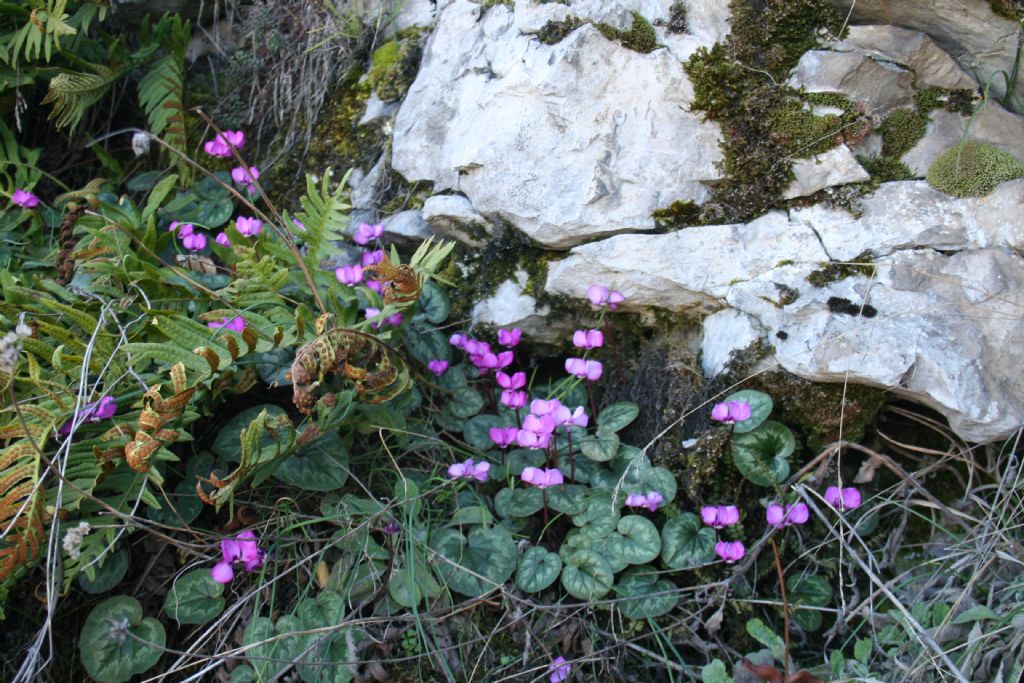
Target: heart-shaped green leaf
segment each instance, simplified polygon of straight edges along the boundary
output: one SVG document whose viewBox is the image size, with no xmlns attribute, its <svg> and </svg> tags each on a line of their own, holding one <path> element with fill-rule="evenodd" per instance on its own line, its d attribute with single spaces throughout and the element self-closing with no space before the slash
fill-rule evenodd
<svg viewBox="0 0 1024 683">
<path fill-rule="evenodd" d="M 246 653 L 257 681 L 269 681 L 280 671 L 290 666 L 289 662 L 295 659 L 302 650 L 303 637 L 299 635 L 303 629 L 299 619 L 291 615 L 284 615 L 278 619 L 277 626 L 268 617 L 256 617 L 248 625 L 243 635 L 243 644 L 248 647 Z M 286 634 L 297 634 L 290 637 L 280 637 Z"/>
<path fill-rule="evenodd" d="M 822 612 L 812 609 L 800 609 L 801 605 L 820 607 L 827 606 L 831 601 L 833 592 L 830 583 L 820 575 L 793 575 L 787 581 L 787 589 L 790 605 L 796 608 L 794 618 L 804 630 L 812 631 L 820 628 L 822 621 Z"/>
<path fill-rule="evenodd" d="M 597 424 L 601 430 L 608 432 L 618 432 L 633 422 L 639 413 L 639 407 L 634 402 L 621 402 L 611 404 L 602 409 L 599 414 L 597 420 Z"/>
<path fill-rule="evenodd" d="M 581 441 L 579 445 L 581 453 L 586 457 L 597 462 L 605 462 L 613 459 L 616 455 L 618 451 L 620 443 L 618 435 L 613 432 L 606 431 L 602 428 L 599 428 L 595 436 L 588 436 Z"/>
<path fill-rule="evenodd" d="M 449 561 L 438 564 L 438 572 L 442 580 L 454 591 L 473 597 L 482 596 L 508 580 L 516 569 L 517 555 L 515 543 L 510 533 L 501 526 L 488 528 L 478 527 L 471 530 L 467 538 L 454 529 L 443 529 L 434 534 L 430 546 Z"/>
<path fill-rule="evenodd" d="M 444 290 L 432 281 L 428 280 L 424 285 L 418 303 L 418 311 L 417 316 L 421 315 L 428 321 L 435 324 L 440 324 L 446 320 L 450 311 L 450 305 L 448 297 Z M 440 355 L 435 357 L 442 358 Z"/>
<path fill-rule="evenodd" d="M 590 491 L 584 510 L 571 518 L 576 526 L 581 527 L 597 535 L 606 535 L 613 532 L 621 516 L 620 510 L 621 501 L 613 502 L 613 492 L 609 489 L 598 489 Z"/>
<path fill-rule="evenodd" d="M 728 674 L 726 666 L 721 659 L 716 659 L 704 666 L 701 671 L 701 679 L 702 683 L 734 683 L 734 679 Z"/>
<path fill-rule="evenodd" d="M 463 433 L 464 438 L 468 444 L 481 451 L 487 451 L 495 448 L 495 444 L 490 438 L 490 428 L 512 426 L 506 419 L 496 415 L 476 415 L 465 422 Z"/>
<path fill-rule="evenodd" d="M 477 524 L 488 525 L 492 523 L 493 517 L 486 507 L 479 505 L 459 507 L 446 522 L 445 526 L 452 526 Z"/>
<path fill-rule="evenodd" d="M 445 336 L 424 321 L 415 320 L 410 324 L 402 327 L 401 333 L 405 346 L 414 357 L 425 365 L 434 359 L 450 361 L 451 357 L 451 348 Z"/>
<path fill-rule="evenodd" d="M 484 405 L 484 399 L 478 391 L 470 387 L 462 387 L 453 392 L 448 404 L 452 414 L 459 418 L 466 419 L 478 414 L 482 409 Z"/>
<path fill-rule="evenodd" d="M 568 593 L 579 600 L 590 601 L 597 600 L 607 595 L 611 588 L 614 580 L 612 568 L 604 557 L 592 550 L 578 550 L 567 558 L 562 572 L 561 581 L 563 586 Z"/>
<path fill-rule="evenodd" d="M 558 554 L 550 552 L 539 546 L 535 546 L 528 549 L 520 556 L 516 576 L 516 585 L 525 592 L 532 593 L 540 592 L 550 586 L 558 577 L 562 569 L 562 563 Z"/>
<path fill-rule="evenodd" d="M 107 554 L 102 564 L 94 567 L 85 569 L 78 577 L 79 586 L 86 592 L 92 594 L 100 594 L 112 589 L 124 578 L 130 563 L 130 556 L 127 548 L 123 548 L 114 553 Z M 88 575 L 90 569 L 95 573 L 91 579 Z"/>
<path fill-rule="evenodd" d="M 325 433 L 297 449 L 280 463 L 275 471 L 274 476 L 286 484 L 308 491 L 330 491 L 340 489 L 348 480 L 348 453 L 341 438 L 336 431 Z"/>
<path fill-rule="evenodd" d="M 781 483 L 789 476 L 790 469 L 788 459 L 795 449 L 795 439 L 791 431 L 783 424 L 768 420 L 758 429 L 749 433 L 734 435 L 732 442 L 732 458 L 738 469 L 748 480 L 757 485 L 768 487 Z"/>
<path fill-rule="evenodd" d="M 744 434 L 752 431 L 765 422 L 774 408 L 772 400 L 768 394 L 754 390 L 741 390 L 726 397 L 723 401 L 728 402 L 734 401 L 748 403 L 751 409 L 751 417 L 746 420 L 733 424 L 733 434 Z"/>
<path fill-rule="evenodd" d="M 585 510 L 588 500 L 589 489 L 583 485 L 565 485 L 548 488 L 548 504 L 550 508 L 558 512 L 570 515 L 580 514 Z"/>
<path fill-rule="evenodd" d="M 389 579 L 388 588 L 389 595 L 400 605 L 404 607 L 415 607 L 422 599 L 435 597 L 441 593 L 442 588 L 435 578 L 422 552 L 414 550 L 411 560 L 404 554 L 397 556 Z"/>
<path fill-rule="evenodd" d="M 260 414 L 263 410 L 267 410 L 267 418 L 286 417 L 286 412 L 279 406 L 272 404 L 263 404 L 243 410 L 230 419 L 219 431 L 211 449 L 219 457 L 229 462 L 238 462 L 241 456 L 241 438 L 243 433 Z M 277 441 L 269 431 L 264 430 L 260 436 L 259 445 L 259 450 L 272 448 L 277 445 Z"/>
<path fill-rule="evenodd" d="M 669 613 L 678 602 L 678 596 L 672 592 L 677 590 L 673 583 L 666 579 L 659 580 L 656 574 L 648 568 L 634 567 L 626 571 L 620 578 L 615 587 L 616 595 L 622 600 L 616 604 L 625 616 L 632 619 L 654 618 Z"/>
<path fill-rule="evenodd" d="M 148 670 L 162 658 L 166 635 L 163 625 L 153 617 L 144 618 L 140 603 L 132 597 L 122 595 L 109 598 L 99 603 L 89 614 L 82 628 L 79 640 L 79 649 L 83 665 L 90 676 L 101 683 L 121 683 Z"/>
<path fill-rule="evenodd" d="M 536 488 L 529 488 L 509 489 L 500 490 L 495 499 L 495 511 L 503 517 L 529 517 L 543 508 L 543 494 L 541 490 Z"/>
<path fill-rule="evenodd" d="M 218 616 L 226 605 L 223 596 L 224 586 L 213 579 L 209 568 L 199 568 L 186 573 L 175 580 L 165 598 L 164 609 L 166 613 L 180 624 L 203 624 Z"/>
<path fill-rule="evenodd" d="M 644 517 L 637 515 L 629 515 L 621 518 L 616 527 L 619 533 L 609 536 L 608 547 L 611 552 L 621 560 L 629 564 L 644 564 L 657 558 L 661 550 L 661 540 L 656 527 L 651 521 Z"/>
<path fill-rule="evenodd" d="M 671 569 L 683 569 L 710 561 L 714 555 L 714 549 L 717 539 L 716 533 L 712 528 L 704 526 L 696 514 L 683 513 L 668 520 L 662 529 L 662 558 Z"/>
</svg>

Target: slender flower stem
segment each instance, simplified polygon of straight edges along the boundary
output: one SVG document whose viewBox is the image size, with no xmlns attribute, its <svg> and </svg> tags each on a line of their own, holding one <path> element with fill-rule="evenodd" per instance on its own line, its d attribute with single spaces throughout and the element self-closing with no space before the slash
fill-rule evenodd
<svg viewBox="0 0 1024 683">
<path fill-rule="evenodd" d="M 517 428 L 522 428 L 522 420 L 519 408 L 517 406 L 515 409 L 515 413 L 517 421 Z"/>
<path fill-rule="evenodd" d="M 773 537 L 770 542 L 773 552 L 779 581 L 784 614 L 785 657 L 783 663 L 783 671 L 784 677 L 788 679 L 788 672 L 790 645 L 790 639 L 789 620 L 788 605 L 784 577 L 779 552 Z"/>
<path fill-rule="evenodd" d="M 574 466 L 574 452 L 572 442 L 572 436 L 571 426 L 568 426 L 567 429 L 568 449 L 570 466 L 570 480 L 575 481 Z"/>
<path fill-rule="evenodd" d="M 591 410 L 591 414 L 596 424 L 597 415 L 595 399 L 592 384 L 589 380 L 585 380 L 587 388 L 590 406 Z M 597 425 L 598 428 L 600 425 Z"/>
<path fill-rule="evenodd" d="M 620 381 L 624 383 L 626 379 L 626 376 L 620 353 L 615 342 L 614 332 L 607 318 L 604 319 L 604 328 L 608 338 L 609 345 L 612 349 L 615 360 L 618 373 L 620 377 Z"/>
<path fill-rule="evenodd" d="M 553 462 L 553 467 L 556 469 L 559 469 L 558 458 L 557 439 L 554 433 L 551 436 L 551 451 Z"/>
<path fill-rule="evenodd" d="M 546 488 L 541 488 L 542 492 L 543 501 L 544 517 L 544 528 L 546 529 L 548 525 L 548 500 L 546 490 Z"/>
</svg>

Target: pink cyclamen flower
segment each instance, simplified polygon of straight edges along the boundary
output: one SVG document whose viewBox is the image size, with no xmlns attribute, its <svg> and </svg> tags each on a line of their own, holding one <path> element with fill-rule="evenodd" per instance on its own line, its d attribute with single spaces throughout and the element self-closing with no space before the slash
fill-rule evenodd
<svg viewBox="0 0 1024 683">
<path fill-rule="evenodd" d="M 593 284 L 588 289 L 588 298 L 594 306 L 602 306 L 607 305 L 610 310 L 616 310 L 619 303 L 623 302 L 625 298 L 623 294 L 615 290 L 612 290 L 602 285 Z"/>
<path fill-rule="evenodd" d="M 544 469 L 533 467 L 526 467 L 521 474 L 521 480 L 542 489 L 563 484 L 564 479 L 562 474 L 558 468 Z"/>
<path fill-rule="evenodd" d="M 717 529 L 721 529 L 738 523 L 739 519 L 739 512 L 737 507 L 732 505 L 725 506 L 706 506 L 702 507 L 701 512 L 702 521 L 707 525 Z"/>
<path fill-rule="evenodd" d="M 518 390 L 525 386 L 526 382 L 526 376 L 525 372 L 517 372 L 510 376 L 502 371 L 498 371 L 495 376 L 497 382 L 500 387 L 505 390 Z"/>
<path fill-rule="evenodd" d="M 641 507 L 646 508 L 652 512 L 656 511 L 659 506 L 664 502 L 664 497 L 660 492 L 652 491 L 645 494 L 632 494 L 628 495 L 625 504 L 628 507 Z"/>
<path fill-rule="evenodd" d="M 589 423 L 589 416 L 587 415 L 583 406 L 579 406 L 573 411 L 563 405 L 559 404 L 551 414 L 557 426 L 576 426 L 585 428 Z"/>
<path fill-rule="evenodd" d="M 211 569 L 212 578 L 219 583 L 226 584 L 231 582 L 234 577 L 233 565 L 238 562 L 242 563 L 246 572 L 250 573 L 264 564 L 265 553 L 258 546 L 258 542 L 254 533 L 248 530 L 240 533 L 233 539 L 226 538 L 221 540 L 222 560 Z"/>
<path fill-rule="evenodd" d="M 751 417 L 752 411 L 750 406 L 747 402 L 741 401 L 731 401 L 716 404 L 713 408 L 711 414 L 711 419 L 728 424 L 745 421 Z"/>
<path fill-rule="evenodd" d="M 809 518 L 809 509 L 805 503 L 788 504 L 784 507 L 777 503 L 773 503 L 766 509 L 766 518 L 769 525 L 777 528 L 781 528 L 792 525 L 801 525 L 807 522 Z"/>
<path fill-rule="evenodd" d="M 295 227 L 304 232 L 306 229 L 304 224 L 296 218 L 292 218 L 291 221 Z"/>
<path fill-rule="evenodd" d="M 461 463 L 455 463 L 448 468 L 448 473 L 450 477 L 454 479 L 463 478 L 470 478 L 475 479 L 480 482 L 484 482 L 487 480 L 490 467 L 490 463 L 485 462 L 477 463 L 471 458 Z"/>
<path fill-rule="evenodd" d="M 178 221 L 172 221 L 168 227 L 168 231 L 174 234 L 179 238 L 183 238 L 194 233 L 194 226 L 189 223 L 182 223 Z"/>
<path fill-rule="evenodd" d="M 353 285 L 357 284 L 363 280 L 363 271 L 361 265 L 345 265 L 335 269 L 336 278 L 341 284 L 348 285 Z"/>
<path fill-rule="evenodd" d="M 561 683 L 567 679 L 571 671 L 571 666 L 566 661 L 564 657 L 559 656 L 553 660 L 549 665 L 549 670 L 550 674 L 549 679 L 550 683 Z"/>
<path fill-rule="evenodd" d="M 401 526 L 395 521 L 392 521 L 385 525 L 382 530 L 385 535 L 392 535 L 396 534 L 401 530 Z"/>
<path fill-rule="evenodd" d="M 182 245 L 187 249 L 191 251 L 200 251 L 206 248 L 207 244 L 207 238 L 203 233 L 191 232 L 182 238 Z"/>
<path fill-rule="evenodd" d="M 489 344 L 473 338 L 464 338 L 464 340 L 461 348 L 469 355 L 481 355 L 492 352 Z"/>
<path fill-rule="evenodd" d="M 498 427 L 490 428 L 489 432 L 489 436 L 492 442 L 500 448 L 505 448 L 515 442 L 519 431 L 517 427 L 513 426 L 511 427 Z"/>
<path fill-rule="evenodd" d="M 582 359 L 583 358 L 569 358 L 565 360 L 565 368 L 567 372 L 581 379 L 586 379 L 589 381 L 595 381 L 600 378 L 603 372 L 603 365 L 598 361 Z"/>
<path fill-rule="evenodd" d="M 361 265 L 365 267 L 371 265 L 379 264 L 383 259 L 385 254 L 383 249 L 376 250 L 365 252 L 361 255 Z"/>
<path fill-rule="evenodd" d="M 383 224 L 376 224 L 372 225 L 365 223 L 361 223 L 358 227 L 353 237 L 354 241 L 358 244 L 362 246 L 366 245 L 371 241 L 378 238 L 383 234 L 384 228 Z"/>
<path fill-rule="evenodd" d="M 730 564 L 736 562 L 744 556 L 746 551 L 743 543 L 739 541 L 732 542 L 724 541 L 718 541 L 715 546 L 715 553 L 724 561 Z"/>
<path fill-rule="evenodd" d="M 502 346 L 509 348 L 515 347 L 520 342 L 522 333 L 521 329 L 517 328 L 510 329 L 512 330 L 502 329 L 498 329 L 498 343 Z"/>
<path fill-rule="evenodd" d="M 502 405 L 515 409 L 520 408 L 525 406 L 528 397 L 526 392 L 522 391 L 504 390 L 501 395 L 500 401 Z"/>
<path fill-rule="evenodd" d="M 537 417 L 553 414 L 556 409 L 563 405 L 561 403 L 557 398 L 548 400 L 534 399 L 530 405 L 530 412 Z"/>
<path fill-rule="evenodd" d="M 448 361 L 440 359 L 434 359 L 427 363 L 428 370 L 438 376 L 440 376 L 445 373 L 449 365 Z"/>
<path fill-rule="evenodd" d="M 838 510 L 851 510 L 859 507 L 862 501 L 861 494 L 858 489 L 852 487 L 848 487 L 841 489 L 835 486 L 829 486 L 826 491 L 824 497 L 827 503 Z"/>
<path fill-rule="evenodd" d="M 249 237 L 253 237 L 257 235 L 261 232 L 263 224 L 262 221 L 251 217 L 240 216 L 236 220 L 236 229 L 242 236 Z"/>
<path fill-rule="evenodd" d="M 374 280 L 369 280 L 365 282 L 367 287 L 378 294 L 382 294 L 384 284 L 378 281 Z"/>
<path fill-rule="evenodd" d="M 258 168 L 254 166 L 248 167 L 240 166 L 232 169 L 231 176 L 234 182 L 239 185 L 246 187 L 250 193 L 255 192 L 255 182 L 260 176 L 260 172 Z"/>
<path fill-rule="evenodd" d="M 84 405 L 80 413 L 82 423 L 92 423 L 111 418 L 117 412 L 117 406 L 116 401 L 113 397 L 107 396 L 102 396 L 98 401 Z M 67 436 L 71 433 L 73 420 L 69 420 L 63 424 L 58 433 L 62 436 Z"/>
<path fill-rule="evenodd" d="M 11 197 L 12 203 L 26 209 L 36 208 L 40 201 L 38 197 L 29 191 L 21 189 L 15 189 Z"/>
<path fill-rule="evenodd" d="M 231 244 L 230 240 L 228 236 L 225 232 L 221 232 L 215 237 L 215 242 L 219 245 L 223 247 L 230 248 Z"/>
<path fill-rule="evenodd" d="M 602 330 L 592 329 L 590 330 L 575 330 L 573 337 L 573 345 L 578 348 L 590 349 L 602 347 L 605 339 Z"/>
<path fill-rule="evenodd" d="M 244 330 L 246 323 L 244 318 L 240 316 L 236 316 L 232 317 L 225 317 L 220 321 L 212 321 L 207 323 L 208 328 L 219 329 L 221 328 L 240 333 Z"/>
<path fill-rule="evenodd" d="M 384 318 L 382 322 L 371 323 L 371 327 L 374 329 L 378 329 L 385 324 L 392 326 L 397 326 L 401 325 L 404 319 L 404 315 L 400 312 L 391 315 Z M 365 312 L 366 319 L 368 320 L 378 316 L 381 312 L 378 308 L 368 307 Z"/>
<path fill-rule="evenodd" d="M 204 144 L 204 150 L 208 155 L 220 158 L 232 158 L 232 148 L 242 148 L 245 143 L 244 131 L 236 131 L 226 130 Z"/>
<path fill-rule="evenodd" d="M 450 336 L 448 343 L 452 346 L 462 349 L 468 340 L 465 334 L 457 333 Z"/>
</svg>

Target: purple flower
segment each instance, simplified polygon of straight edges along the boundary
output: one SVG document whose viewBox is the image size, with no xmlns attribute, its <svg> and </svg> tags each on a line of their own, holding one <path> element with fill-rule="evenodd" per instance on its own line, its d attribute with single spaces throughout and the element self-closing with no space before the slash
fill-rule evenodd
<svg viewBox="0 0 1024 683">
<path fill-rule="evenodd" d="M 716 404 L 713 408 L 711 414 L 711 419 L 728 424 L 745 421 L 751 417 L 752 411 L 750 406 L 747 402 L 741 401 L 731 401 Z"/>
<path fill-rule="evenodd" d="M 231 582 L 234 577 L 233 563 L 240 562 L 244 565 L 245 571 L 250 573 L 263 565 L 265 554 L 258 546 L 258 542 L 254 533 L 248 530 L 240 533 L 233 539 L 226 538 L 221 540 L 222 560 L 211 569 L 212 578 L 219 583 L 226 584 Z"/>
<path fill-rule="evenodd" d="M 449 365 L 448 361 L 440 359 L 434 359 L 427 363 L 428 370 L 435 374 L 436 376 L 440 376 L 445 373 Z"/>
<path fill-rule="evenodd" d="M 361 255 L 361 265 L 364 267 L 377 264 L 383 261 L 385 253 L 383 249 L 376 250 L 365 252 Z"/>
<path fill-rule="evenodd" d="M 382 322 L 375 323 L 371 323 L 371 327 L 374 329 L 378 329 L 384 324 L 392 326 L 397 326 L 401 325 L 404 319 L 404 315 L 400 312 L 391 315 L 384 318 Z M 377 308 L 369 307 L 365 310 L 365 317 L 368 320 L 380 315 L 381 311 Z"/>
<path fill-rule="evenodd" d="M 521 474 L 521 480 L 542 489 L 563 484 L 564 480 L 562 473 L 556 468 L 544 469 L 533 467 L 526 467 Z"/>
<path fill-rule="evenodd" d="M 838 510 L 851 510 L 859 507 L 862 501 L 862 496 L 858 489 L 851 487 L 840 489 L 835 486 L 829 486 L 826 491 L 824 497 L 827 503 Z"/>
<path fill-rule="evenodd" d="M 704 506 L 701 510 L 701 516 L 704 524 L 712 527 L 716 529 L 721 529 L 738 523 L 739 519 L 739 512 L 737 507 L 732 505 L 726 506 Z"/>
<path fill-rule="evenodd" d="M 392 535 L 396 534 L 401 530 L 401 526 L 395 521 L 390 521 L 382 530 L 384 534 L 388 535 Z"/>
<path fill-rule="evenodd" d="M 543 449 L 548 446 L 555 427 L 554 419 L 549 415 L 538 416 L 530 413 L 524 418 L 522 427 L 517 433 L 517 442 L 522 448 L 537 449 Z"/>
<path fill-rule="evenodd" d="M 807 522 L 809 518 L 809 510 L 806 504 L 802 503 L 788 504 L 784 507 L 777 503 L 773 503 L 766 509 L 766 518 L 769 525 L 777 528 L 781 528 L 792 525 L 801 525 Z"/>
<path fill-rule="evenodd" d="M 514 426 L 509 427 L 498 427 L 490 428 L 489 433 L 490 439 L 500 448 L 505 448 L 517 441 L 518 428 Z"/>
<path fill-rule="evenodd" d="M 470 356 L 470 361 L 480 370 L 482 374 L 488 370 L 493 369 L 503 368 L 511 365 L 514 360 L 514 353 L 510 351 L 501 352 L 497 354 L 492 353 L 488 352 L 480 354 L 474 354 Z"/>
<path fill-rule="evenodd" d="M 217 329 L 221 328 L 240 333 L 244 330 L 246 323 L 244 318 L 240 316 L 233 317 L 225 317 L 220 321 L 216 321 L 208 322 L 207 325 L 210 328 Z"/>
<path fill-rule="evenodd" d="M 502 346 L 509 348 L 515 347 L 520 342 L 522 333 L 521 329 L 517 328 L 510 329 L 512 330 L 500 329 L 498 331 L 498 343 Z"/>
<path fill-rule="evenodd" d="M 204 144 L 204 151 L 211 156 L 221 158 L 232 158 L 232 153 L 231 147 L 242 148 L 245 143 L 245 137 L 243 131 L 236 131 L 226 130 Z"/>
<path fill-rule="evenodd" d="M 562 405 L 558 398 L 549 400 L 535 399 L 530 403 L 530 412 L 534 415 L 539 417 L 552 414 L 556 409 Z"/>
<path fill-rule="evenodd" d="M 255 182 L 260 176 L 260 172 L 258 168 L 254 166 L 246 168 L 245 166 L 240 166 L 232 169 L 231 176 L 235 183 L 246 188 L 247 192 L 251 195 L 256 193 L 256 187 Z"/>
<path fill-rule="evenodd" d="M 520 389 L 526 385 L 526 376 L 525 372 L 517 372 L 510 376 L 502 371 L 498 371 L 495 376 L 499 387 L 505 390 L 515 390 Z"/>
<path fill-rule="evenodd" d="M 304 232 L 306 229 L 303 223 L 296 218 L 292 218 L 291 221 L 295 227 Z"/>
<path fill-rule="evenodd" d="M 549 665 L 549 670 L 550 674 L 549 679 L 550 683 L 561 683 L 567 679 L 571 670 L 571 666 L 566 661 L 564 657 L 559 656 L 552 661 Z"/>
<path fill-rule="evenodd" d="M 87 404 L 81 409 L 80 414 L 82 423 L 92 423 L 111 418 L 117 412 L 117 405 L 115 399 L 109 396 L 102 396 L 98 401 Z M 73 420 L 69 420 L 61 426 L 58 433 L 62 436 L 66 437 L 71 433 Z"/>
<path fill-rule="evenodd" d="M 600 306 L 607 305 L 609 309 L 613 311 L 617 309 L 618 304 L 624 301 L 624 295 L 620 292 L 613 290 L 609 290 L 606 286 L 594 284 L 588 288 L 588 298 L 594 306 Z"/>
<path fill-rule="evenodd" d="M 502 405 L 515 409 L 516 408 L 520 408 L 525 406 L 527 398 L 527 393 L 523 391 L 504 390 L 501 395 L 500 401 Z"/>
<path fill-rule="evenodd" d="M 358 227 L 353 237 L 354 241 L 358 244 L 362 246 L 367 244 L 371 241 L 378 238 L 383 234 L 384 228 L 383 224 L 376 224 L 372 225 L 365 223 L 361 223 Z"/>
<path fill-rule="evenodd" d="M 249 237 L 253 237 L 257 235 L 261 232 L 263 224 L 262 221 L 251 217 L 240 216 L 236 220 L 236 229 L 242 236 Z"/>
<path fill-rule="evenodd" d="M 591 349 L 603 346 L 604 338 L 602 330 L 592 329 L 590 330 L 575 330 L 573 337 L 573 345 L 578 348 Z"/>
<path fill-rule="evenodd" d="M 345 265 L 335 269 L 336 279 L 342 284 L 351 286 L 363 281 L 363 273 L 361 265 Z"/>
<path fill-rule="evenodd" d="M 468 355 L 481 355 L 491 352 L 490 345 L 485 342 L 470 338 L 465 338 L 462 348 Z"/>
<path fill-rule="evenodd" d="M 470 478 L 475 479 L 480 482 L 484 482 L 487 480 L 490 467 L 490 463 L 485 462 L 477 463 L 471 458 L 461 463 L 455 463 L 448 468 L 448 473 L 450 477 L 454 479 L 463 478 Z"/>
<path fill-rule="evenodd" d="M 182 245 L 187 249 L 191 251 L 200 251 L 206 248 L 207 244 L 207 238 L 203 233 L 191 232 L 182 238 Z"/>
<path fill-rule="evenodd" d="M 175 234 L 178 238 L 183 238 L 194 233 L 194 226 L 189 223 L 182 223 L 178 221 L 172 221 L 168 228 L 168 231 Z"/>
<path fill-rule="evenodd" d="M 230 240 L 228 236 L 225 232 L 221 232 L 215 237 L 215 242 L 219 245 L 223 247 L 230 248 L 231 244 Z"/>
<path fill-rule="evenodd" d="M 552 412 L 551 414 L 556 424 L 560 426 L 568 426 L 573 425 L 585 428 L 589 423 L 589 418 L 583 406 L 579 406 L 573 411 L 560 403 Z"/>
<path fill-rule="evenodd" d="M 457 333 L 450 336 L 448 343 L 452 346 L 462 349 L 467 341 L 467 337 L 463 334 Z"/>
<path fill-rule="evenodd" d="M 732 542 L 720 541 L 715 544 L 715 553 L 724 561 L 730 564 L 736 562 L 744 556 L 746 551 L 743 543 L 739 541 Z"/>
<path fill-rule="evenodd" d="M 660 492 L 652 491 L 645 494 L 631 494 L 626 497 L 625 505 L 629 507 L 643 507 L 653 512 L 664 502 L 664 497 Z"/>
<path fill-rule="evenodd" d="M 40 201 L 38 197 L 29 191 L 21 189 L 15 189 L 11 197 L 12 203 L 26 209 L 32 209 L 37 207 Z"/>
<path fill-rule="evenodd" d="M 586 379 L 589 381 L 595 381 L 601 377 L 603 370 L 603 366 L 599 361 L 587 360 L 580 358 L 569 358 L 565 360 L 565 368 L 567 372 L 581 379 Z"/>
<path fill-rule="evenodd" d="M 383 294 L 383 283 L 379 282 L 375 280 L 369 280 L 364 284 L 370 289 L 374 291 L 379 294 Z"/>
</svg>

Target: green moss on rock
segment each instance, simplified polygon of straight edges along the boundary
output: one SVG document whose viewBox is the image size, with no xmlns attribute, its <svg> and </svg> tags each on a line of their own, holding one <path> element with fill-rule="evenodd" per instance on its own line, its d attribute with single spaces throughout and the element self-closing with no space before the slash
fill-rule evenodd
<svg viewBox="0 0 1024 683">
<path fill-rule="evenodd" d="M 418 31 L 385 43 L 375 50 L 372 57 L 372 65 L 367 78 L 379 98 L 386 102 L 400 99 L 405 93 L 417 74 L 421 54 Z"/>
<path fill-rule="evenodd" d="M 562 21 L 549 21 L 545 24 L 537 35 L 538 39 L 542 42 L 548 45 L 553 45 L 559 43 L 584 23 L 577 17 L 571 16 Z"/>
<path fill-rule="evenodd" d="M 631 13 L 633 19 L 631 27 L 628 31 L 622 32 L 621 37 L 622 45 L 627 48 L 642 53 L 648 53 L 654 50 L 657 46 L 657 40 L 655 32 L 651 24 L 642 15 L 633 10 Z"/>
<path fill-rule="evenodd" d="M 651 213 L 659 230 L 673 230 L 697 224 L 701 211 L 700 207 L 691 200 L 678 200 L 664 208 L 658 209 Z"/>
<path fill-rule="evenodd" d="M 860 155 L 856 158 L 873 179 L 873 189 L 882 182 L 910 180 L 915 177 L 912 171 L 902 162 L 897 159 L 886 157 L 869 157 Z"/>
<path fill-rule="evenodd" d="M 925 135 L 929 119 L 927 115 L 908 109 L 897 109 L 890 114 L 883 123 L 880 129 L 883 141 L 883 149 L 882 156 L 894 159 L 899 159 L 918 143 Z"/>
<path fill-rule="evenodd" d="M 822 265 L 823 267 L 808 274 L 804 279 L 813 286 L 819 288 L 825 287 L 829 284 L 840 281 L 853 276 L 862 275 L 870 277 L 875 274 L 876 268 L 872 263 L 873 259 L 871 252 L 866 252 L 857 256 L 850 262 L 843 263 L 831 262 Z"/>
<path fill-rule="evenodd" d="M 1002 182 L 1024 177 L 1024 164 L 1011 154 L 987 143 L 970 140 L 957 145 L 940 155 L 932 164 L 928 172 L 927 181 L 935 189 L 957 197 L 974 197 L 986 195 Z"/>
</svg>

